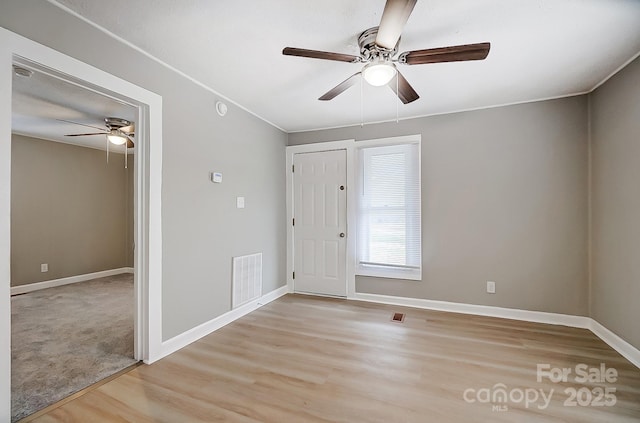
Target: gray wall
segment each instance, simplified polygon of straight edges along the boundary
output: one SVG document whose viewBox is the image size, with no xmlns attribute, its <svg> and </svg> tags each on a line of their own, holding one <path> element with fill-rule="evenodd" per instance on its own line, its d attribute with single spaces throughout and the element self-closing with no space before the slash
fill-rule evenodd
<svg viewBox="0 0 640 423">
<path fill-rule="evenodd" d="M 591 232 L 592 254 L 591 316 L 596 320 L 636 347 L 640 348 L 640 142 L 640 59 L 637 59 L 590 95 L 591 106 L 592 186 L 592 219 Z"/>
<path fill-rule="evenodd" d="M 133 258 L 130 239 L 133 216 L 131 212 L 133 206 L 129 198 L 132 184 L 128 170 L 123 167 L 123 155 L 114 154 L 107 165 L 103 151 L 16 135 L 12 139 L 11 212 L 11 286 L 15 286 L 129 266 Z M 49 271 L 45 273 L 40 272 L 40 263 L 49 264 Z"/>
<path fill-rule="evenodd" d="M 587 259 L 587 184 L 588 154 L 587 131 L 587 96 L 564 99 L 402 121 L 329 130 L 289 134 L 289 145 L 354 138 L 360 140 L 422 133 L 422 216 L 423 280 L 418 282 L 364 277 L 357 277 L 356 290 L 362 292 L 581 315 L 588 314 Z M 496 281 L 496 294 L 486 294 L 486 280 Z"/>
<path fill-rule="evenodd" d="M 163 339 L 168 339 L 228 311 L 231 305 L 231 272 L 233 256 L 263 252 L 263 288 L 265 293 L 285 285 L 285 158 L 286 134 L 231 104 L 225 117 L 221 118 L 215 113 L 214 104 L 220 98 L 192 82 L 48 3 L 37 0 L 3 2 L 0 17 L 0 26 L 44 44 L 159 94 L 163 97 L 163 172 L 162 204 L 163 250 L 162 289 Z M 207 176 L 212 170 L 224 172 L 224 183 L 212 184 Z M 235 209 L 235 196 L 246 196 L 246 209 Z"/>
</svg>

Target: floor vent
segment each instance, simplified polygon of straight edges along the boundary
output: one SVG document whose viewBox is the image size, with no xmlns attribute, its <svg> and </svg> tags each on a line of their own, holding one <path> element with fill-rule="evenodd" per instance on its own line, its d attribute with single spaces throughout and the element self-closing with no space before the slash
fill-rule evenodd
<svg viewBox="0 0 640 423">
<path fill-rule="evenodd" d="M 391 320 L 395 322 L 403 322 L 405 317 L 405 314 L 403 313 L 394 313 Z"/>
<path fill-rule="evenodd" d="M 235 257 L 233 259 L 232 292 L 232 307 L 234 309 L 260 297 L 262 293 L 262 252 L 257 254 Z"/>
</svg>

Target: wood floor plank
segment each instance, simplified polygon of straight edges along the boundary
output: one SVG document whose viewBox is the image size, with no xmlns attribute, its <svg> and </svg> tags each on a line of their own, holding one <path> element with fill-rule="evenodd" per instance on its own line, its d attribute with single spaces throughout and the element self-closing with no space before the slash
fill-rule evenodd
<svg viewBox="0 0 640 423">
<path fill-rule="evenodd" d="M 298 295 L 286 295 L 150 366 L 142 366 L 33 420 L 40 423 L 103 421 L 141 422 L 190 422 L 221 421 L 245 423 L 266 422 L 355 422 L 372 423 L 437 421 L 442 422 L 640 422 L 640 370 L 587 330 L 527 322 Z M 537 382 L 537 364 L 574 369 L 580 363 L 595 369 L 602 364 L 619 372 L 615 383 L 592 381 L 580 383 L 571 378 L 556 383 L 546 378 Z M 592 396 L 595 388 L 615 388 L 615 406 L 567 405 L 567 390 L 587 389 Z M 481 402 L 477 393 L 483 390 L 493 393 L 503 385 L 506 391 L 551 394 L 547 408 L 542 401 L 527 403 L 519 400 Z M 405 313 L 404 323 L 391 322 L 392 312 Z M 473 393 L 473 402 L 464 400 L 470 389 Z"/>
</svg>

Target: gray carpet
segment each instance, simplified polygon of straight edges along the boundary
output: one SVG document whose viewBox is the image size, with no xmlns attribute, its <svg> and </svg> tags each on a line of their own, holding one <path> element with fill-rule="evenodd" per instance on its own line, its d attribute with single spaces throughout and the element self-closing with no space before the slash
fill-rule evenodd
<svg viewBox="0 0 640 423">
<path fill-rule="evenodd" d="M 135 363 L 133 356 L 133 311 L 134 307 L 133 274 L 124 274 L 19 295 L 11 298 L 12 316 L 12 372 L 11 377 L 12 401 L 12 421 L 16 421 Z"/>
</svg>

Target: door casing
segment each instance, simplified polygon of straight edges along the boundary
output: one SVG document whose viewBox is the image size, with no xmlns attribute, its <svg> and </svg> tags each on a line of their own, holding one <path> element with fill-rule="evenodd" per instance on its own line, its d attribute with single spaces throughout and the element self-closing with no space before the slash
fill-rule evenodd
<svg viewBox="0 0 640 423">
<path fill-rule="evenodd" d="M 0 138 L 5 141 L 0 143 L 0 358 L 0 421 L 9 421 L 11 416 L 10 391 L 11 356 L 10 275 L 10 213 L 11 131 L 12 63 L 23 61 L 41 66 L 53 72 L 65 75 L 70 81 L 130 103 L 139 108 L 138 121 L 140 132 L 136 157 L 136 177 L 138 181 L 135 194 L 137 205 L 135 235 L 136 239 L 135 264 L 137 283 L 136 301 L 139 306 L 136 313 L 137 329 L 137 346 L 136 357 L 150 364 L 163 356 L 161 299 L 162 281 L 162 236 L 161 213 L 162 161 L 162 97 L 145 89 L 43 45 L 0 27 Z"/>
<path fill-rule="evenodd" d="M 294 281 L 293 277 L 294 267 L 294 233 L 293 218 L 294 186 L 293 182 L 294 172 L 292 172 L 295 154 L 340 150 L 346 150 L 346 193 L 347 210 L 346 231 L 347 235 L 346 240 L 346 288 L 347 298 L 353 298 L 355 294 L 355 232 L 349 236 L 351 232 L 355 231 L 355 208 L 349 205 L 355 204 L 353 196 L 354 190 L 348 188 L 354 184 L 355 178 L 353 167 L 355 140 L 348 140 L 325 142 L 286 147 L 286 169 L 287 175 L 286 182 L 287 226 L 287 286 L 289 292 L 294 292 Z"/>
</svg>

